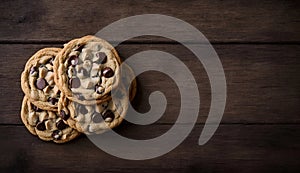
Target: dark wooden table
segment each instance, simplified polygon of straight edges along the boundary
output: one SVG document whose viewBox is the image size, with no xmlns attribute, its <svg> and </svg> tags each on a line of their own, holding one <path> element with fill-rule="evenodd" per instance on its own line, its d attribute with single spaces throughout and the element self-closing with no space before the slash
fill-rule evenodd
<svg viewBox="0 0 300 173">
<path fill-rule="evenodd" d="M 117 1 L 113 0 L 71 1 L 27 1 L 13 0 L 0 3 L 0 49 L 1 55 L 0 78 L 0 109 L 0 172 L 143 172 L 284 172 L 300 172 L 300 11 L 300 1 L 260 0 L 246 1 L 232 0 L 175 2 L 171 1 Z M 211 42 L 222 61 L 227 81 L 228 94 L 226 108 L 221 124 L 212 139 L 203 146 L 196 145 L 208 114 L 211 99 L 210 86 L 207 75 L 201 64 L 190 51 L 174 41 L 159 37 L 139 37 L 127 41 L 116 47 L 123 59 L 143 50 L 155 49 L 172 53 L 188 66 L 197 81 L 201 98 L 201 106 L 198 120 L 192 132 L 182 144 L 170 152 L 158 158 L 141 161 L 124 160 L 107 154 L 95 146 L 84 136 L 66 144 L 60 145 L 40 140 L 29 133 L 20 120 L 20 110 L 23 94 L 20 87 L 20 75 L 28 58 L 39 49 L 51 46 L 62 47 L 62 44 L 73 38 L 95 33 L 103 27 L 117 20 L 130 16 L 145 13 L 153 13 L 169 15 L 184 20 L 199 29 Z M 164 91 L 169 104 L 163 117 L 153 125 L 141 126 L 125 123 L 116 130 L 123 135 L 139 139 L 152 138 L 164 133 L 174 124 L 179 112 L 179 94 L 173 81 L 165 75 L 157 72 L 149 72 L 138 76 L 139 92 L 134 104 L 137 110 L 144 111 L 149 110 L 148 99 L 149 93 L 156 90 Z"/>
</svg>

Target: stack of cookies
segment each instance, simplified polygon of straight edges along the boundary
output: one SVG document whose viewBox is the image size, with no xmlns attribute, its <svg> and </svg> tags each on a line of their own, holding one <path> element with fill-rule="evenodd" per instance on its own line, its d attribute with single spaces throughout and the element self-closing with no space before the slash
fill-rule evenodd
<svg viewBox="0 0 300 173">
<path fill-rule="evenodd" d="M 104 40 L 94 36 L 86 36 L 81 38 L 72 40 L 64 45 L 64 49 L 56 48 L 45 48 L 35 53 L 27 62 L 21 77 L 21 85 L 22 89 L 25 94 L 22 105 L 21 114 L 21 119 L 29 131 L 43 140 L 59 143 L 63 143 L 71 140 L 83 133 L 88 135 L 93 134 L 99 134 L 104 132 L 119 125 L 122 121 L 127 112 L 129 101 L 134 98 L 136 91 L 136 81 L 132 80 L 135 76 L 131 68 L 122 62 L 114 47 Z"/>
</svg>

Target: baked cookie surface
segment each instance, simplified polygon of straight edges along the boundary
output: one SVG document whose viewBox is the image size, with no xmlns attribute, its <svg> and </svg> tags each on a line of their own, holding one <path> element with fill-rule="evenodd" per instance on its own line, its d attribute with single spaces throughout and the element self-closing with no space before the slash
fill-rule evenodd
<svg viewBox="0 0 300 173">
<path fill-rule="evenodd" d="M 23 99 L 21 111 L 21 117 L 22 121 L 31 134 L 38 136 L 41 139 L 45 141 L 52 141 L 56 143 L 64 143 L 69 141 L 75 138 L 81 134 L 76 130 L 70 127 L 66 124 L 64 122 L 57 112 L 54 111 L 44 110 L 37 107 L 29 101 L 29 99 L 25 96 Z"/>
<path fill-rule="evenodd" d="M 111 92 L 114 100 L 111 99 L 105 102 L 100 103 L 92 105 L 84 105 L 70 100 L 66 97 L 62 96 L 59 102 L 58 110 L 66 123 L 67 124 L 81 132 L 82 132 L 88 135 L 93 134 L 99 134 L 104 132 L 109 129 L 117 126 L 121 123 L 127 112 L 129 101 L 133 100 L 136 94 L 137 88 L 137 84 L 133 70 L 126 64 L 122 62 L 122 69 L 120 77 L 121 77 L 121 82 L 118 87 L 114 88 Z M 131 83 L 130 82 L 131 79 L 133 79 Z"/>
<path fill-rule="evenodd" d="M 58 54 L 56 59 L 54 62 L 55 79 L 59 89 L 63 91 L 67 98 L 78 103 L 87 105 L 104 102 L 110 99 L 109 92 L 119 84 L 119 65 L 121 61 L 114 47 L 104 40 L 94 36 L 86 36 L 81 38 L 72 40 L 64 46 L 63 50 Z"/>
<path fill-rule="evenodd" d="M 93 134 L 100 134 L 119 125 L 121 123 L 127 112 L 128 106 L 129 101 L 124 88 L 120 89 L 118 88 L 115 94 L 116 99 L 92 105 L 85 105 L 69 100 L 62 95 L 61 100 L 66 99 L 62 102 L 58 102 L 61 103 L 61 107 L 59 103 L 58 110 L 62 117 L 67 117 L 64 119 L 67 124 L 76 129 L 80 132 L 84 133 L 88 135 Z"/>
<path fill-rule="evenodd" d="M 29 100 L 39 107 L 43 109 L 49 110 L 53 110 L 53 111 L 57 109 L 57 103 L 59 99 L 60 95 L 60 91 L 55 83 L 54 79 L 53 62 L 56 56 L 61 49 L 59 48 L 45 48 L 36 52 L 27 62 L 21 76 L 21 86 L 23 91 Z"/>
</svg>

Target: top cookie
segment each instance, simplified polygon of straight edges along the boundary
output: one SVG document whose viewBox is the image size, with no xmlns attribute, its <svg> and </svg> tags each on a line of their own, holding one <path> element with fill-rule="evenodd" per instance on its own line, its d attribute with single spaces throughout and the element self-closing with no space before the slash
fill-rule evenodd
<svg viewBox="0 0 300 173">
<path fill-rule="evenodd" d="M 35 53 L 28 61 L 22 74 L 21 79 L 21 87 L 25 94 L 32 103 L 41 108 L 47 110 L 51 110 L 53 111 L 57 109 L 57 103 L 60 96 L 60 92 L 54 81 L 53 62 L 57 53 L 62 49 L 58 48 L 44 48 Z"/>
<path fill-rule="evenodd" d="M 119 65 L 121 61 L 114 47 L 104 40 L 94 36 L 86 36 L 81 38 L 72 40 L 64 46 L 63 50 L 58 54 L 56 59 L 54 62 L 55 80 L 60 90 L 71 100 L 83 104 L 88 105 L 103 102 L 109 100 L 110 96 L 109 94 L 112 89 L 118 85 L 119 81 Z"/>
</svg>

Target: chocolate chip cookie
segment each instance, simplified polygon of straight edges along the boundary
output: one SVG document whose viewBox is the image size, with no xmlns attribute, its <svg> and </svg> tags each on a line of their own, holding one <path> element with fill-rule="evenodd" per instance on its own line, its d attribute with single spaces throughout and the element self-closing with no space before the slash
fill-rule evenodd
<svg viewBox="0 0 300 173">
<path fill-rule="evenodd" d="M 23 91 L 29 100 L 36 105 L 41 108 L 46 110 L 50 110 L 54 111 L 57 110 L 57 104 L 60 95 L 60 91 L 56 85 L 54 79 L 53 62 L 57 53 L 62 50 L 59 48 L 44 48 L 35 53 L 28 61 L 22 74 L 21 79 L 21 86 Z"/>
<path fill-rule="evenodd" d="M 128 106 L 129 101 L 128 96 L 124 88 L 125 87 L 119 87 L 113 90 L 114 97 L 116 99 L 103 102 L 99 104 L 89 105 L 85 105 L 69 100 L 62 95 L 60 103 L 58 107 L 58 111 L 60 112 L 60 117 L 64 117 L 65 122 L 75 129 L 88 135 L 93 134 L 99 134 L 117 126 L 121 123 L 127 112 Z"/>
<path fill-rule="evenodd" d="M 136 94 L 137 84 L 133 70 L 126 64 L 122 62 L 121 77 L 121 82 L 119 87 L 114 89 L 112 92 L 116 97 L 115 103 L 111 100 L 95 105 L 83 105 L 78 103 L 74 103 L 66 98 L 67 97 L 62 96 L 59 102 L 59 106 L 58 108 L 60 115 L 64 120 L 68 124 L 72 127 L 78 130 L 87 134 L 97 134 L 101 133 L 105 131 L 109 128 L 115 127 L 120 124 L 124 116 L 125 116 L 128 105 L 128 98 L 125 97 L 127 92 L 129 91 L 129 100 L 132 101 Z M 119 111 L 113 110 L 118 107 Z M 119 119 L 118 121 L 114 121 L 114 119 Z M 133 79 L 131 83 L 130 82 L 131 79 Z"/>
<path fill-rule="evenodd" d="M 41 139 L 47 141 L 52 141 L 56 143 L 64 143 L 69 141 L 75 138 L 81 134 L 76 130 L 70 127 L 66 124 L 64 122 L 60 116 L 58 116 L 57 112 L 45 110 L 39 108 L 29 101 L 29 99 L 25 96 L 23 99 L 22 107 L 21 112 L 21 118 L 26 127 L 32 134 L 37 136 Z"/>
<path fill-rule="evenodd" d="M 86 105 L 104 102 L 110 99 L 109 93 L 110 93 L 112 89 L 118 85 L 120 76 L 119 73 L 119 65 L 121 61 L 114 47 L 104 40 L 94 36 L 86 36 L 78 39 L 75 39 L 64 45 L 63 50 L 58 54 L 54 64 L 55 80 L 60 90 L 65 94 L 67 98 L 75 102 Z"/>
</svg>

